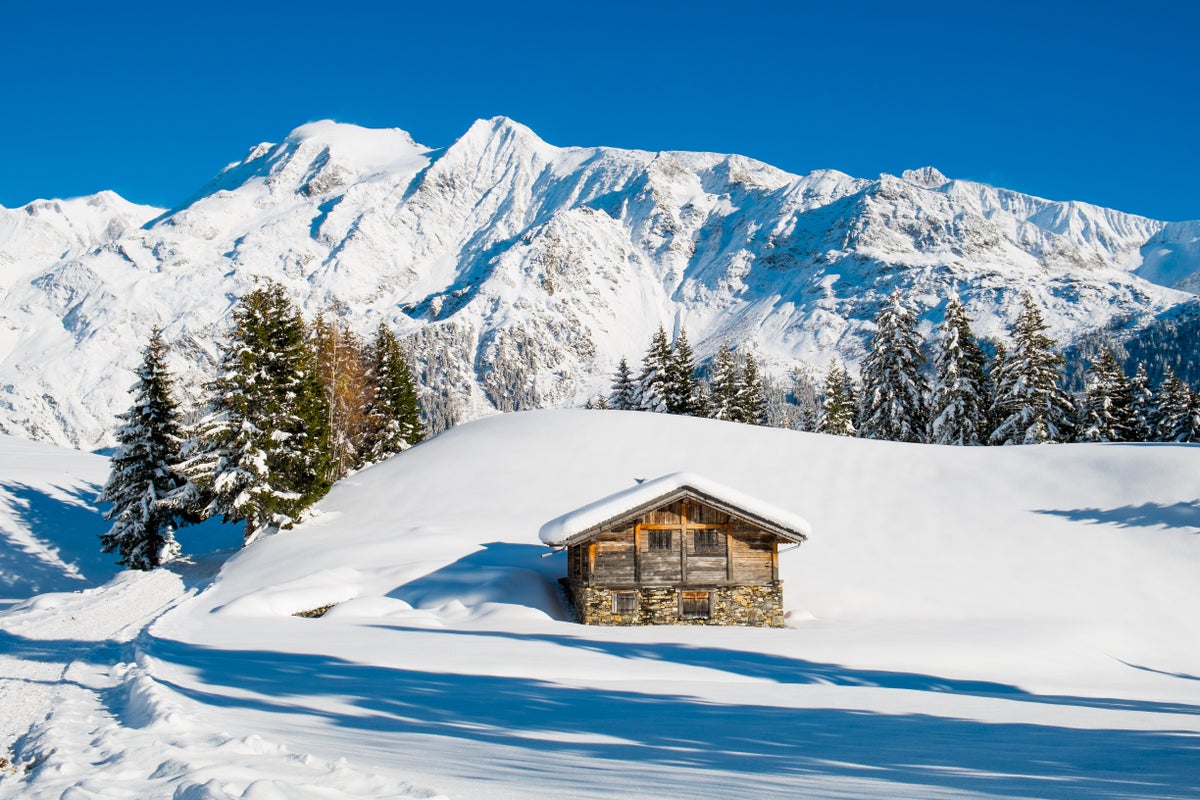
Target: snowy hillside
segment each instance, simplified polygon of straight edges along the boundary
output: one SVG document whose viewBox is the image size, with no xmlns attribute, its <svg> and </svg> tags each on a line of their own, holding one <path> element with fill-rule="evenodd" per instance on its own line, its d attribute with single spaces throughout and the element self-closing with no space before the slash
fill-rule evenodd
<svg viewBox="0 0 1200 800">
<path fill-rule="evenodd" d="M 8 685 L 27 682 L 50 715 L 14 745 L 15 774 L 0 775 L 0 797 L 348 798 L 355 797 L 551 798 L 562 797 L 1196 798 L 1200 707 L 1200 534 L 1200 448 L 1184 445 L 1073 445 L 1006 448 L 948 448 L 819 436 L 680 417 L 622 412 L 554 411 L 499 416 L 462 426 L 338 484 L 309 522 L 238 552 L 206 590 L 201 565 L 119 579 L 83 595 L 46 596 L 0 617 Z M 565 570 L 562 554 L 547 558 L 536 531 L 548 520 L 646 478 L 688 469 L 810 520 L 811 540 L 780 556 L 788 629 L 592 628 L 570 622 L 555 581 Z M 291 615 L 333 604 L 318 620 Z"/>
<path fill-rule="evenodd" d="M 214 336 L 223 330 L 230 305 L 260 275 L 282 280 L 310 314 L 331 306 L 365 332 L 384 321 L 413 338 L 426 382 L 448 398 L 435 415 L 467 419 L 494 411 L 581 404 L 608 382 L 620 357 L 639 358 L 657 325 L 686 329 L 701 359 L 712 355 L 723 341 L 757 349 L 769 371 L 782 372 L 801 360 L 822 368 L 834 355 L 857 363 L 880 302 L 897 285 L 910 295 L 928 323 L 940 318 L 949 288 L 957 285 L 984 335 L 999 335 L 1014 315 L 1018 293 L 1030 289 L 1046 308 L 1052 334 L 1065 341 L 1116 320 L 1146 320 L 1188 299 L 1200 265 L 1195 224 L 1168 224 L 1080 203 L 1054 202 L 944 176 L 932 167 L 867 181 L 826 169 L 798 177 L 741 156 L 551 146 L 511 119 L 478 121 L 450 147 L 430 150 L 399 130 L 371 130 L 330 122 L 305 124 L 279 144 L 259 144 L 182 205 L 165 213 L 125 203 L 112 195 L 0 211 L 0 431 L 93 449 L 111 442 L 112 415 L 126 406 L 130 370 L 153 324 L 178 343 L 177 366 L 194 386 L 211 366 Z"/>
</svg>

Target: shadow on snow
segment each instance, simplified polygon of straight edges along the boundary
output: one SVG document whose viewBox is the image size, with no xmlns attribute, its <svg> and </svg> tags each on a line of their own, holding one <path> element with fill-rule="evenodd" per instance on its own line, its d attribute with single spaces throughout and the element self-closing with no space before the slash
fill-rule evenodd
<svg viewBox="0 0 1200 800">
<path fill-rule="evenodd" d="M 1174 503 L 1169 505 L 1148 502 L 1137 506 L 1127 506 L 1111 509 L 1079 509 L 1065 510 L 1039 509 L 1036 513 L 1061 517 L 1078 522 L 1113 525 L 1124 528 L 1160 528 L 1185 530 L 1194 534 L 1200 534 L 1200 501 Z"/>
<path fill-rule="evenodd" d="M 718 704 L 683 695 L 579 688 L 524 678 L 445 674 L 359 664 L 325 656 L 211 649 L 168 640 L 144 641 L 157 658 L 187 666 L 207 688 L 168 684 L 178 692 L 209 705 L 321 717 L 341 728 L 443 737 L 527 749 L 520 768 L 536 772 L 567 768 L 554 757 L 585 757 L 619 765 L 655 764 L 660 766 L 740 774 L 750 784 L 827 777 L 880 780 L 981 792 L 1074 799 L 1194 796 L 1200 752 L 1200 737 L 1183 732 L 1076 729 L 1033 724 L 997 724 L 916 714 L 893 715 L 861 710 L 783 708 L 749 704 Z M 1032 695 L 1002 684 L 952 681 L 926 675 L 858 670 L 768 655 L 676 645 L 637 645 L 511 634 L 516 639 L 544 639 L 568 646 L 595 648 L 630 658 L 668 660 L 790 682 L 887 687 L 1005 697 L 1017 700 L 1196 714 L 1198 707 Z M 333 696 L 355 708 L 348 712 L 321 710 L 306 698 Z"/>
</svg>

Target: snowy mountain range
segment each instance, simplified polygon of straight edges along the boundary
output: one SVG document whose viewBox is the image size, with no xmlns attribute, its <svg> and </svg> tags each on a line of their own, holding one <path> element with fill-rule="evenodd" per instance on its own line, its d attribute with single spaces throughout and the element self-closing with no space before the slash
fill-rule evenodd
<svg viewBox="0 0 1200 800">
<path fill-rule="evenodd" d="M 477 122 L 450 147 L 431 150 L 398 129 L 374 130 L 326 121 L 303 125 L 278 144 L 259 144 L 178 207 L 168 210 L 129 203 L 111 192 L 65 201 L 40 201 L 0 212 L 0 431 L 90 449 L 109 445 L 115 415 L 127 406 L 133 367 L 153 325 L 164 327 L 184 387 L 196 387 L 209 372 L 233 302 L 262 276 L 282 282 L 310 315 L 330 307 L 365 334 L 383 321 L 411 340 L 425 383 L 446 393 L 435 413 L 464 420 L 500 410 L 579 404 L 607 386 L 619 358 L 638 359 L 657 326 L 686 330 L 701 359 L 713 355 L 723 341 L 756 351 L 768 370 L 781 373 L 801 361 L 821 369 L 835 356 L 855 363 L 861 356 L 881 301 L 900 286 L 930 326 L 939 320 L 947 293 L 957 287 L 983 336 L 1001 336 L 1027 289 L 1043 304 L 1054 335 L 1064 342 L 1112 324 L 1138 326 L 1193 300 L 1200 289 L 1200 222 L 1166 223 L 1077 202 L 1054 202 L 973 182 L 950 180 L 931 167 L 868 181 L 827 169 L 800 176 L 736 155 L 550 146 L 521 124 L 498 118 Z"/>
</svg>

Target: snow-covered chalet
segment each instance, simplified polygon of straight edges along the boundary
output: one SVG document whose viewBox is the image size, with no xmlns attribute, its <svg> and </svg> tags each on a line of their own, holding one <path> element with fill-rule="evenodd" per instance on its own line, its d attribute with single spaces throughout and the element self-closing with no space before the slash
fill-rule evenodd
<svg viewBox="0 0 1200 800">
<path fill-rule="evenodd" d="M 672 624 L 783 626 L 782 589 L 778 568 L 780 544 L 800 544 L 810 535 L 809 525 L 803 518 L 693 473 L 675 473 L 643 482 L 547 522 L 540 530 L 540 540 L 549 546 L 567 550 L 567 576 L 560 580 L 567 588 L 581 623 L 603 625 Z"/>
</svg>

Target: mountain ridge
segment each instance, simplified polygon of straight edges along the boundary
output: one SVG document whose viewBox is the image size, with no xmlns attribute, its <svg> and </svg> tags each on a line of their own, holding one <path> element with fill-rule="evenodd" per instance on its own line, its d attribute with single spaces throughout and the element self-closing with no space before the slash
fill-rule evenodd
<svg viewBox="0 0 1200 800">
<path fill-rule="evenodd" d="M 232 303 L 259 278 L 279 280 L 309 315 L 330 306 L 364 334 L 383 322 L 410 339 L 423 381 L 446 399 L 430 398 L 441 424 L 505 410 L 579 404 L 605 386 L 619 357 L 639 358 L 652 331 L 662 324 L 675 334 L 684 327 L 702 359 L 725 342 L 756 350 L 768 371 L 780 374 L 799 361 L 821 370 L 834 356 L 853 364 L 862 356 L 879 303 L 896 287 L 912 298 L 927 331 L 939 319 L 945 295 L 957 287 L 983 336 L 1002 337 L 1021 293 L 1030 290 L 1044 307 L 1052 333 L 1065 343 L 1119 321 L 1144 324 L 1193 298 L 1200 266 L 1200 223 L 1167 223 L 1079 202 L 1058 202 L 945 176 L 931 166 L 868 180 L 825 169 L 798 176 L 740 155 L 550 145 L 521 123 L 498 117 L 476 122 L 447 148 L 427 148 L 401 129 L 370 129 L 326 120 L 302 125 L 277 144 L 258 144 L 173 210 L 136 206 L 111 193 L 0 210 L 0 257 L 6 294 L 0 302 L 0 431 L 91 449 L 111 444 L 112 416 L 125 408 L 131 369 L 152 324 L 178 343 L 172 364 L 189 387 L 203 382 Z"/>
</svg>

